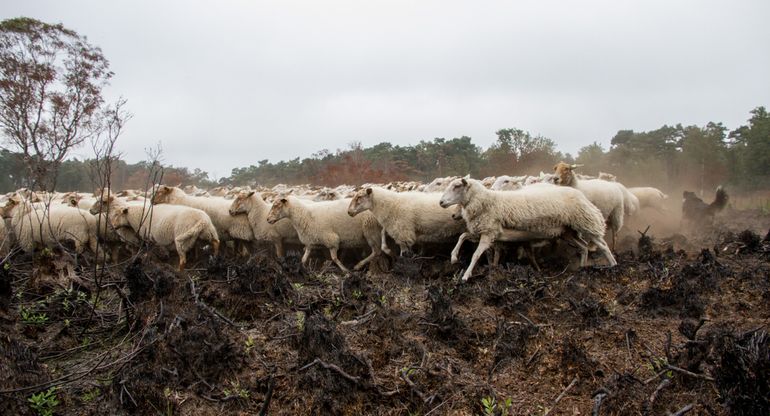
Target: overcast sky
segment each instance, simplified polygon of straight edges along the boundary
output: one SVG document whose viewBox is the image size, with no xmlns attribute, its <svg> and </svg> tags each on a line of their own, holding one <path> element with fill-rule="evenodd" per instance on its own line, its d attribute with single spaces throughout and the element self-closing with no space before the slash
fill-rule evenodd
<svg viewBox="0 0 770 416">
<path fill-rule="evenodd" d="M 26 16 L 71 28 L 102 49 L 116 74 L 106 92 L 109 99 L 124 96 L 133 115 L 119 146 L 130 163 L 145 158 L 144 149 L 161 141 L 166 162 L 178 166 L 198 167 L 218 177 L 227 176 L 234 167 L 306 156 L 325 148 L 333 151 L 357 140 L 368 146 L 384 141 L 408 146 L 426 138 L 471 136 L 477 145 L 490 146 L 499 128 L 516 127 L 554 139 L 560 150 L 573 153 L 595 140 L 606 145 L 618 129 L 648 130 L 675 123 L 703 125 L 709 121 L 721 121 L 730 129 L 746 123 L 751 108 L 770 105 L 769 1 L 618 1 L 529 1 L 367 0 L 119 1 L 7 0 L 0 3 L 0 17 Z"/>
</svg>

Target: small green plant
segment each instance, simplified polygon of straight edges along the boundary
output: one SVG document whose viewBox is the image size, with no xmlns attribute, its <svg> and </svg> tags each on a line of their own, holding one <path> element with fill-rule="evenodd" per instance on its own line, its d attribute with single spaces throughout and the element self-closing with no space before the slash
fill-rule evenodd
<svg viewBox="0 0 770 416">
<path fill-rule="evenodd" d="M 494 397 L 485 397 L 480 400 L 484 409 L 484 416 L 493 416 L 498 414 L 498 411 L 501 416 L 508 416 L 510 410 L 512 406 L 512 402 L 511 398 L 507 398 L 504 402 L 498 403 Z"/>
<path fill-rule="evenodd" d="M 495 415 L 495 411 L 497 406 L 495 398 L 491 397 L 483 397 L 481 400 L 482 405 L 484 410 L 484 415 L 487 416 L 493 416 Z"/>
<path fill-rule="evenodd" d="M 297 311 L 296 314 L 296 326 L 299 331 L 302 332 L 304 331 L 305 317 L 305 313 L 301 311 Z"/>
<path fill-rule="evenodd" d="M 93 388 L 95 389 L 87 390 L 82 394 L 80 398 L 83 403 L 88 403 L 93 402 L 100 394 L 100 390 L 97 388 Z"/>
<path fill-rule="evenodd" d="M 352 293 L 353 298 L 358 300 L 362 298 L 363 297 L 363 293 L 359 290 L 355 289 Z"/>
<path fill-rule="evenodd" d="M 297 282 L 298 283 L 293 283 L 292 285 L 295 290 L 299 291 L 304 288 L 304 284 Z"/>
<path fill-rule="evenodd" d="M 223 393 L 226 398 L 235 397 L 241 399 L 247 399 L 250 397 L 250 393 L 248 389 L 241 388 L 239 381 L 235 380 L 236 381 L 230 381 L 230 388 L 223 388 Z"/>
<path fill-rule="evenodd" d="M 59 403 L 56 393 L 56 387 L 52 387 L 46 391 L 34 394 L 28 398 L 28 402 L 30 402 L 32 410 L 36 412 L 37 415 L 42 416 L 52 416 L 56 407 L 60 404 Z"/>
<path fill-rule="evenodd" d="M 31 309 L 20 305 L 20 316 L 23 322 L 28 325 L 41 325 L 45 324 L 48 320 L 47 313 L 36 313 Z"/>
<path fill-rule="evenodd" d="M 6 262 L 7 263 L 4 263 L 3 267 L 5 271 L 6 271 L 10 270 L 11 266 L 10 267 L 10 263 Z"/>
<path fill-rule="evenodd" d="M 381 295 L 379 298 L 379 303 L 383 306 L 387 306 L 387 299 L 385 295 Z"/>
<path fill-rule="evenodd" d="M 246 339 L 245 344 L 245 350 L 247 353 L 251 351 L 255 346 L 255 338 L 254 340 L 253 336 L 250 336 Z"/>
</svg>

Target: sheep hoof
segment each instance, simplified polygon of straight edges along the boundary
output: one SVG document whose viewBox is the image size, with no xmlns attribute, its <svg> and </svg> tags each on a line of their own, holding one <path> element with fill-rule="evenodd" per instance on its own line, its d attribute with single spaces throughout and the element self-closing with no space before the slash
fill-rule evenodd
<svg viewBox="0 0 770 416">
<path fill-rule="evenodd" d="M 456 256 L 452 256 L 450 261 L 452 265 L 453 264 L 457 264 L 459 261 L 458 257 Z"/>
</svg>

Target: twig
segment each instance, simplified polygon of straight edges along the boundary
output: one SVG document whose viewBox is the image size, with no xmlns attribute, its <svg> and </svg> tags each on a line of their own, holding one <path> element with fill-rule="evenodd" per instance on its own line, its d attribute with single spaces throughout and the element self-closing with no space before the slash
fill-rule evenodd
<svg viewBox="0 0 770 416">
<path fill-rule="evenodd" d="M 423 402 L 424 403 L 428 403 L 428 401 L 432 399 L 430 397 L 426 397 L 425 394 L 420 391 L 414 383 L 408 376 L 405 370 L 403 368 L 401 372 L 401 377 L 419 397 Z M 407 370 L 408 371 L 412 369 Z"/>
<path fill-rule="evenodd" d="M 690 403 L 682 408 L 676 412 L 672 414 L 669 415 L 673 416 L 680 416 L 684 415 L 692 410 L 694 406 L 694 404 Z"/>
<path fill-rule="evenodd" d="M 539 326 L 536 324 L 526 316 L 523 314 L 519 312 L 517 312 L 517 316 L 518 315 L 525 320 L 531 325 L 535 327 Z"/>
<path fill-rule="evenodd" d="M 667 364 L 666 369 L 678 372 L 687 375 L 691 377 L 697 378 L 713 382 L 715 380 L 714 378 L 704 374 L 700 374 L 694 373 L 684 369 L 672 365 L 668 365 Z"/>
<path fill-rule="evenodd" d="M 607 397 L 608 393 L 604 392 L 600 392 L 594 396 L 594 406 L 592 410 L 592 416 L 599 416 L 599 413 L 600 409 L 603 399 Z"/>
<path fill-rule="evenodd" d="M 566 394 L 578 381 L 578 377 L 575 377 L 572 381 L 559 395 L 555 400 L 553 404 L 549 410 L 543 415 L 546 416 L 550 415 L 553 410 L 556 406 Z"/>
<path fill-rule="evenodd" d="M 648 403 L 648 410 L 652 409 L 652 407 L 660 392 L 660 391 L 671 383 L 670 379 L 666 378 L 660 383 L 652 394 L 649 398 Z"/>
<path fill-rule="evenodd" d="M 273 376 L 271 375 L 268 382 L 268 390 L 265 397 L 263 404 L 258 415 L 261 416 L 266 416 L 270 404 L 275 383 Z"/>
<path fill-rule="evenodd" d="M 659 372 L 652 377 L 644 381 L 643 383 L 646 385 L 655 380 L 670 370 L 666 368 L 665 368 Z"/>
<path fill-rule="evenodd" d="M 192 294 L 196 305 L 217 317 L 226 323 L 230 325 L 239 330 L 242 329 L 231 320 L 212 307 L 199 300 L 198 295 L 195 289 L 195 285 L 193 279 L 190 277 L 188 277 L 190 284 Z"/>
<path fill-rule="evenodd" d="M 299 369 L 298 371 L 303 371 L 315 365 L 320 365 L 326 369 L 334 370 L 343 377 L 348 380 L 356 384 L 360 383 L 360 377 L 352 376 L 344 371 L 339 367 L 333 364 L 329 364 L 325 362 L 318 358 L 315 359 L 315 360 Z"/>
</svg>

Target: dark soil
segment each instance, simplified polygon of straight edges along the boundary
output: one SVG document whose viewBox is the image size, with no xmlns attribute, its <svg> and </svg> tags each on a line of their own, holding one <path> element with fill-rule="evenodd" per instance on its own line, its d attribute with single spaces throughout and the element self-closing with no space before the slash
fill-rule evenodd
<svg viewBox="0 0 770 416">
<path fill-rule="evenodd" d="M 469 282 L 458 281 L 474 247 L 467 243 L 458 265 L 449 264 L 446 248 L 424 250 L 412 258 L 381 259 L 368 272 L 342 273 L 326 260 L 316 258 L 306 270 L 295 253 L 283 260 L 269 256 L 201 258 L 187 272 L 177 273 L 169 256 L 155 250 L 98 271 L 87 259 L 76 260 L 65 252 L 34 256 L 16 255 L 0 267 L 0 414 L 34 415 L 29 398 L 54 386 L 56 415 L 149 414 L 448 414 L 655 415 L 673 413 L 691 405 L 693 415 L 770 415 L 770 232 L 765 236 L 768 218 L 732 211 L 730 223 L 744 226 L 744 230 L 722 225 L 698 235 L 654 235 L 653 229 L 622 240 L 617 268 L 592 267 L 570 272 L 558 248 L 544 248 L 537 256 L 543 271 L 535 271 L 510 248 L 499 267 L 488 267 L 484 258 Z M 343 262 L 353 263 L 357 253 L 344 253 Z"/>
</svg>

